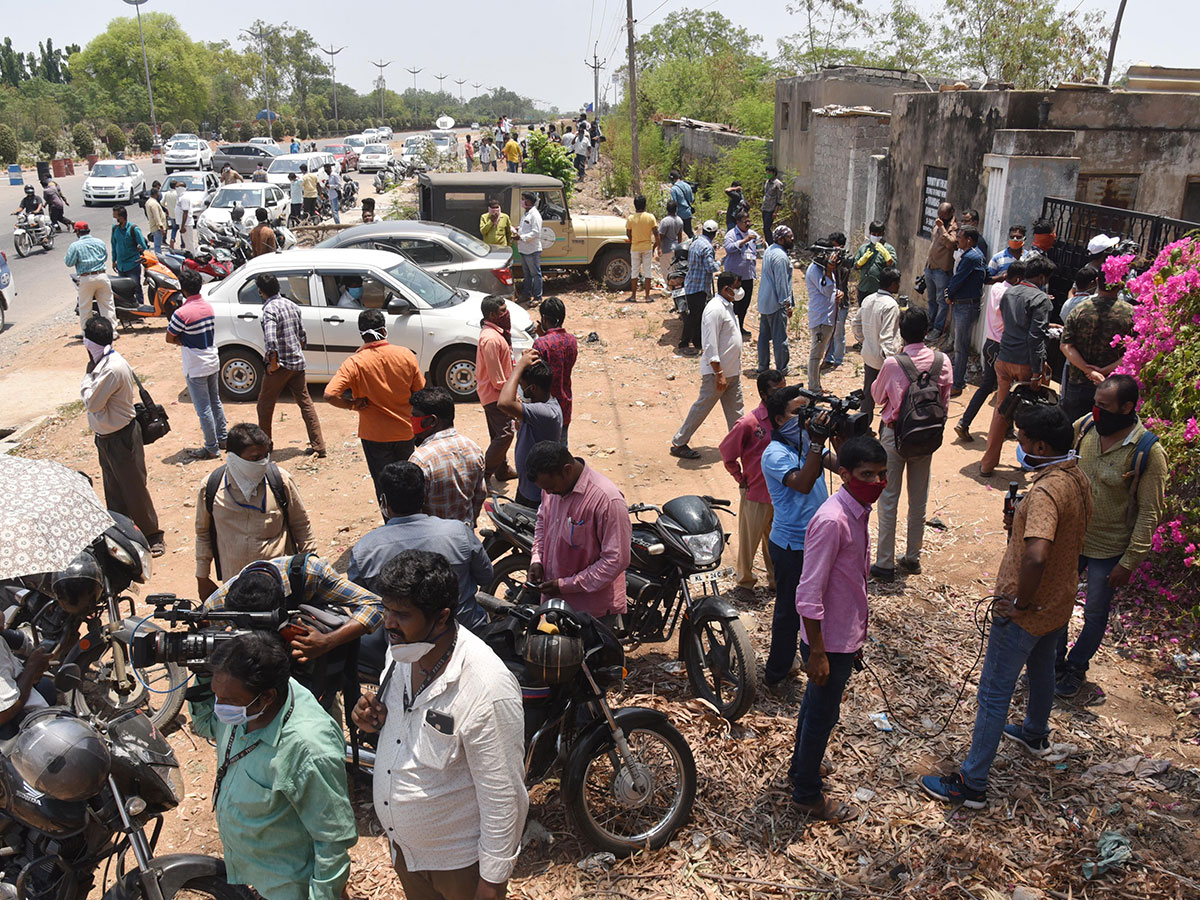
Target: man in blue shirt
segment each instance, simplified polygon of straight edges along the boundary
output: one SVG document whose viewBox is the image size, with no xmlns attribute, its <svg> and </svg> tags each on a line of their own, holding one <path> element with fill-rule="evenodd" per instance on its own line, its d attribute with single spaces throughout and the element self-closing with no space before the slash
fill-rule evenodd
<svg viewBox="0 0 1200 900">
<path fill-rule="evenodd" d="M 794 306 L 792 264 L 788 255 L 793 245 L 794 239 L 792 230 L 785 224 L 775 228 L 772 234 L 772 243 L 764 255 L 761 281 L 758 298 L 759 323 L 760 327 L 758 342 L 758 373 L 765 371 L 769 368 L 770 347 L 774 345 L 776 369 L 786 375 L 790 358 L 787 334 L 787 325 Z"/>
<path fill-rule="evenodd" d="M 691 241 L 688 253 L 688 268 L 684 284 L 686 307 L 683 329 L 678 349 L 686 349 L 690 344 L 698 351 L 701 347 L 701 319 L 712 288 L 712 276 L 718 269 L 713 244 L 717 229 L 717 223 L 711 219 L 704 222 L 702 234 Z"/>
<path fill-rule="evenodd" d="M 684 231 L 690 238 L 694 237 L 692 222 L 693 215 L 694 197 L 692 189 L 689 183 L 682 179 L 679 171 L 671 170 L 669 177 L 671 183 L 670 198 L 677 204 L 677 214 L 683 221 Z"/>
<path fill-rule="evenodd" d="M 811 343 L 810 357 L 808 364 L 808 390 L 815 392 L 821 392 L 820 369 L 823 358 L 833 335 L 838 305 L 843 296 L 836 286 L 836 270 L 840 255 L 838 249 L 826 244 L 816 255 L 807 270 L 805 278 L 808 295 L 808 313 Z"/>
<path fill-rule="evenodd" d="M 90 234 L 90 228 L 86 222 L 78 221 L 73 224 L 77 239 L 67 250 L 64 261 L 67 266 L 74 266 L 78 277 L 77 307 L 80 320 L 81 333 L 88 319 L 93 317 L 93 300 L 99 309 L 100 316 L 108 320 L 116 338 L 117 322 L 110 280 L 106 272 L 109 251 L 103 241 Z"/>
<path fill-rule="evenodd" d="M 955 271 L 946 288 L 946 298 L 950 306 L 953 319 L 954 352 L 952 397 L 961 395 L 964 389 L 967 364 L 973 330 L 979 315 L 986 273 L 983 256 L 978 248 L 979 232 L 974 226 L 969 225 L 959 229 L 957 235 L 958 248 L 963 251 Z"/>
<path fill-rule="evenodd" d="M 802 574 L 805 537 L 809 521 L 829 495 L 822 476 L 825 459 L 824 438 L 811 436 L 801 422 L 797 412 L 809 402 L 799 392 L 799 386 L 790 386 L 771 393 L 765 400 L 769 419 L 773 428 L 772 439 L 763 452 L 761 466 L 774 511 L 768 547 L 776 578 L 776 598 L 772 624 L 771 645 L 764 672 L 766 687 L 776 689 L 790 673 L 795 659 L 800 622 L 795 603 L 796 591 Z"/>
<path fill-rule="evenodd" d="M 734 228 L 726 232 L 724 239 L 724 271 L 738 275 L 741 280 L 741 287 L 744 293 L 741 300 L 735 302 L 734 309 L 744 338 L 750 337 L 744 326 L 745 317 L 752 299 L 757 263 L 757 233 L 751 229 L 749 211 L 739 214 Z"/>
<path fill-rule="evenodd" d="M 111 236 L 113 267 L 119 276 L 130 278 L 134 281 L 134 300 L 139 305 L 145 304 L 141 281 L 141 254 L 148 248 L 148 244 L 138 227 L 129 223 L 127 219 L 127 209 L 119 204 L 113 210 L 114 223 Z"/>
<path fill-rule="evenodd" d="M 1014 225 L 1009 228 L 1007 246 L 991 258 L 987 266 L 987 275 L 990 283 L 997 283 L 1004 280 L 1008 269 L 1012 262 L 1022 258 L 1027 228 L 1023 225 Z"/>
</svg>

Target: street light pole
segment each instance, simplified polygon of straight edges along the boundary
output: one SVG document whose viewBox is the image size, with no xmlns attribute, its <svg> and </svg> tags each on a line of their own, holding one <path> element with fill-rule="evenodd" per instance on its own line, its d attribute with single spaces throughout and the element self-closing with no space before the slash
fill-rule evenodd
<svg viewBox="0 0 1200 900">
<path fill-rule="evenodd" d="M 463 88 L 462 86 L 466 83 L 466 79 L 455 79 L 455 83 L 459 85 L 460 91 L 460 102 L 464 102 L 463 95 Z"/>
<path fill-rule="evenodd" d="M 321 47 L 322 51 L 331 57 L 331 74 L 333 86 L 333 94 L 334 116 L 335 120 L 339 118 L 338 114 L 338 110 L 336 86 L 336 69 L 334 57 L 347 47 L 335 48 L 332 42 L 329 49 Z"/>
<path fill-rule="evenodd" d="M 417 89 L 417 80 L 416 78 L 417 74 L 424 70 L 420 67 L 414 67 L 412 68 L 408 68 L 405 70 L 413 75 L 414 83 L 413 81 L 414 89 L 414 93 Z"/>
<path fill-rule="evenodd" d="M 450 76 L 445 74 L 441 74 L 434 77 L 439 81 L 439 94 L 443 92 L 443 84 L 445 79 Z"/>
<path fill-rule="evenodd" d="M 383 71 L 386 67 L 391 64 L 391 61 L 371 61 L 371 64 L 376 66 L 379 70 L 380 109 L 380 119 L 382 120 L 384 116 L 384 89 L 385 83 Z"/>
<path fill-rule="evenodd" d="M 124 0 L 127 4 L 135 6 L 137 18 L 144 65 L 145 76 L 149 102 L 153 133 L 156 139 L 159 135 L 148 65 L 148 61 L 140 12 L 140 5 L 147 0 Z"/>
</svg>

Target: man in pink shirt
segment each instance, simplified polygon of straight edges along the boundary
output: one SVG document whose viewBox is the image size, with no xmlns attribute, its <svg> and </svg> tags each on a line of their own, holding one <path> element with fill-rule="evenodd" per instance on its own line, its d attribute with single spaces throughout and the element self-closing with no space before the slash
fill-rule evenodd
<svg viewBox="0 0 1200 900">
<path fill-rule="evenodd" d="M 507 453 L 515 432 L 514 421 L 498 409 L 499 395 L 513 369 L 510 315 L 504 299 L 496 295 L 490 295 L 482 301 L 481 308 L 483 316 L 476 358 L 477 395 L 484 410 L 490 441 L 484 455 L 484 476 L 486 485 L 487 479 L 494 476 L 503 482 L 517 477 L 517 473 L 507 463 Z"/>
<path fill-rule="evenodd" d="M 761 401 L 758 407 L 740 418 L 719 445 L 725 467 L 739 485 L 740 499 L 737 519 L 738 527 L 738 547 L 736 569 L 739 589 L 752 590 L 756 582 L 753 566 L 756 553 L 761 544 L 769 589 L 775 591 L 774 567 L 767 549 L 773 518 L 773 508 L 761 465 L 762 452 L 770 442 L 772 428 L 766 406 L 767 396 L 786 385 L 786 378 L 779 370 L 769 369 L 757 376 L 757 386 Z"/>
<path fill-rule="evenodd" d="M 623 613 L 626 609 L 625 572 L 630 560 L 631 524 L 624 495 L 610 480 L 571 454 L 567 447 L 550 440 L 533 445 L 526 462 L 527 475 L 544 492 L 538 512 L 528 581 L 537 585 L 544 596 L 560 596 L 571 608 L 599 619 Z"/>
<path fill-rule="evenodd" d="M 869 557 L 868 510 L 886 486 L 887 453 L 874 437 L 863 435 L 848 440 L 838 451 L 837 467 L 844 486 L 822 504 L 809 523 L 806 538 L 804 571 L 796 592 L 796 609 L 802 621 L 803 639 L 799 648 L 807 666 L 808 679 L 798 718 L 795 745 L 789 771 L 794 803 L 813 818 L 834 822 L 856 817 L 859 811 L 848 804 L 830 799 L 824 793 L 823 777 L 833 771 L 823 763 L 829 737 L 839 718 L 842 696 L 866 637 L 868 616 L 867 587 Z"/>
<path fill-rule="evenodd" d="M 980 355 L 983 371 L 981 383 L 972 396 L 962 417 L 955 427 L 955 432 L 965 444 L 974 440 L 970 432 L 970 425 L 985 401 L 998 387 L 995 366 L 1004 329 L 1003 319 L 1000 309 L 1000 302 L 1006 290 L 1022 280 L 1024 272 L 1024 263 L 1018 259 L 1010 264 L 1003 278 L 997 283 L 989 285 L 985 312 L 986 338 Z"/>
<path fill-rule="evenodd" d="M 899 327 L 904 346 L 900 353 L 886 359 L 872 388 L 872 395 L 880 412 L 880 439 L 887 453 L 887 487 L 880 500 L 878 527 L 879 531 L 875 565 L 870 567 L 870 577 L 880 582 L 891 582 L 895 576 L 895 545 L 899 498 L 905 476 L 908 481 L 908 517 L 906 553 L 899 561 L 900 569 L 909 574 L 919 574 L 921 570 L 920 558 L 929 488 L 932 454 L 902 456 L 897 447 L 896 427 L 907 394 L 917 389 L 917 378 L 926 371 L 937 385 L 943 426 L 953 380 L 951 362 L 939 351 L 926 347 L 923 339 L 929 324 L 925 310 L 909 307 L 901 313 Z M 906 364 L 914 371 L 906 371 Z"/>
</svg>

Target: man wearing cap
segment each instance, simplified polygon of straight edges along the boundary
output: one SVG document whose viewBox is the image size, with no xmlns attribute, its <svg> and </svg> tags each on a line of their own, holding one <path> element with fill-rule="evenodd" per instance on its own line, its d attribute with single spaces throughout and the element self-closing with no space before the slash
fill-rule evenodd
<svg viewBox="0 0 1200 900">
<path fill-rule="evenodd" d="M 78 221 L 73 224 L 77 240 L 68 248 L 64 261 L 66 265 L 75 267 L 78 277 L 78 311 L 80 319 L 81 333 L 88 319 L 93 317 L 93 300 L 99 308 L 99 314 L 111 324 L 115 337 L 117 329 L 117 321 L 110 280 L 106 271 L 108 249 L 103 241 L 91 235 L 87 221 Z"/>
<path fill-rule="evenodd" d="M 681 338 L 677 349 L 684 350 L 691 346 L 701 349 L 701 321 L 707 301 L 712 289 L 712 275 L 718 270 L 713 243 L 717 230 L 717 223 L 711 219 L 704 222 L 701 235 L 692 239 L 688 252 L 688 266 L 684 284 L 686 311 Z"/>
</svg>

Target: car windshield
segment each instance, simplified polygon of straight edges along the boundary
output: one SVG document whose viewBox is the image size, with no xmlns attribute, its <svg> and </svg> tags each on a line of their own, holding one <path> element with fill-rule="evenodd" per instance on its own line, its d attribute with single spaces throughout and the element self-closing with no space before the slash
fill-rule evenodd
<svg viewBox="0 0 1200 900">
<path fill-rule="evenodd" d="M 178 141 L 173 144 L 172 149 L 175 150 L 186 150 L 193 151 L 199 149 L 199 144 L 194 141 Z"/>
<path fill-rule="evenodd" d="M 331 145 L 326 145 L 323 149 L 327 152 L 334 154 L 344 153 L 347 149 L 345 145 L 337 144 L 333 144 Z"/>
<path fill-rule="evenodd" d="M 216 208 L 231 208 L 236 205 L 240 205 L 245 208 L 255 208 L 262 205 L 263 193 L 262 188 L 250 186 L 225 186 L 218 191 L 213 200 L 211 207 Z"/>
<path fill-rule="evenodd" d="M 433 138 L 435 143 L 439 148 L 447 147 L 451 145 L 451 140 L 448 138 L 442 137 Z"/>
<path fill-rule="evenodd" d="M 383 144 L 369 144 L 363 152 L 366 154 L 386 154 L 389 148 Z"/>
<path fill-rule="evenodd" d="M 360 137 L 351 137 L 346 140 L 346 145 L 353 147 L 362 147 L 366 144 L 365 140 Z"/>
<path fill-rule="evenodd" d="M 314 160 L 293 155 L 291 156 L 281 156 L 274 159 L 268 168 L 269 174 L 286 174 L 294 172 L 298 174 L 300 170 L 300 165 L 308 165 L 311 171 L 316 169 L 318 165 Z"/>
<path fill-rule="evenodd" d="M 465 292 L 458 291 L 405 259 L 386 270 L 390 275 L 434 308 L 445 308 L 461 302 L 466 298 Z"/>
<path fill-rule="evenodd" d="M 172 175 L 168 178 L 168 185 L 173 182 L 183 182 L 186 190 L 190 191 L 195 190 L 204 190 L 205 186 L 205 180 L 203 175 L 199 174 L 181 174 L 177 173 Z"/>
<path fill-rule="evenodd" d="M 479 257 L 486 257 L 491 251 L 492 247 L 481 240 L 466 232 L 448 225 L 447 230 L 448 236 L 453 242 Z"/>
<path fill-rule="evenodd" d="M 406 139 L 405 144 L 406 149 L 409 148 L 414 148 L 419 146 L 426 142 L 428 139 L 422 136 L 414 136 Z"/>
<path fill-rule="evenodd" d="M 133 173 L 133 168 L 131 164 L 127 164 L 111 162 L 98 162 L 92 169 L 90 175 L 98 177 L 130 177 Z"/>
</svg>

